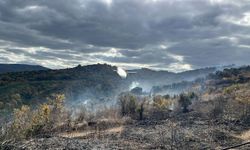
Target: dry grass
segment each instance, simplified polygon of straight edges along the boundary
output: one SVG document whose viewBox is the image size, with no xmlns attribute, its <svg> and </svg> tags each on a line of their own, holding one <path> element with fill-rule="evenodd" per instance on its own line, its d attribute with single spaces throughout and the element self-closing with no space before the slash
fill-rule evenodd
<svg viewBox="0 0 250 150">
<path fill-rule="evenodd" d="M 248 131 L 244 131 L 240 134 L 236 135 L 236 137 L 242 139 L 242 140 L 250 142 L 250 130 L 246 130 Z"/>
<path fill-rule="evenodd" d="M 87 138 L 96 134 L 121 134 L 123 132 L 124 128 L 123 126 L 119 126 L 121 127 L 116 127 L 100 131 L 94 130 L 80 131 L 68 132 L 59 134 L 59 136 L 67 138 Z"/>
</svg>

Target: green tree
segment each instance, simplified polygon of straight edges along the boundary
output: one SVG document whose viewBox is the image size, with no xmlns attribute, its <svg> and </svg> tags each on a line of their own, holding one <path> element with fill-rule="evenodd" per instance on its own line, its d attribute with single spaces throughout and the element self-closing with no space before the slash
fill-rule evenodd
<svg viewBox="0 0 250 150">
<path fill-rule="evenodd" d="M 188 106 L 192 104 L 191 99 L 188 95 L 182 93 L 181 95 L 180 93 L 179 101 L 178 101 L 180 105 L 182 108 L 182 112 L 185 113 L 189 111 L 188 108 Z"/>
</svg>

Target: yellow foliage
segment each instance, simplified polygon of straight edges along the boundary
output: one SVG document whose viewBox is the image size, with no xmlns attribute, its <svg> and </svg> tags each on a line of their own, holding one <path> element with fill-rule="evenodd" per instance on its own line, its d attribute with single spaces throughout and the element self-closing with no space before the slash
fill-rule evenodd
<svg viewBox="0 0 250 150">
<path fill-rule="evenodd" d="M 57 95 L 59 96 L 55 96 L 55 98 L 52 102 L 41 104 L 37 109 L 33 110 L 30 109 L 30 107 L 24 105 L 19 109 L 15 109 L 13 115 L 13 120 L 11 128 L 12 134 L 11 136 L 14 138 L 20 139 L 28 137 L 34 135 L 39 134 L 42 132 L 49 132 L 50 129 L 51 131 L 52 126 L 58 121 L 64 108 L 64 96 L 62 95 Z"/>
<path fill-rule="evenodd" d="M 42 104 L 34 114 L 33 113 L 32 120 L 32 125 L 34 126 L 39 125 L 43 126 L 41 125 L 45 125 L 49 122 L 51 113 L 51 109 L 49 105 L 47 104 Z"/>
<path fill-rule="evenodd" d="M 162 109 L 164 109 L 170 106 L 171 105 L 171 101 L 162 97 L 163 96 L 157 96 L 155 97 L 154 97 L 153 101 L 154 101 L 153 105 L 157 108 Z"/>
<path fill-rule="evenodd" d="M 28 121 L 31 115 L 31 112 L 30 107 L 29 107 L 25 105 L 20 108 L 21 109 L 15 109 L 14 111 L 14 115 L 13 113 L 14 120 L 12 126 L 12 130 L 18 138 L 22 138 L 26 137 L 26 129 L 30 128 L 31 126 L 30 122 Z"/>
<path fill-rule="evenodd" d="M 64 102 L 65 98 L 64 94 L 57 94 L 59 95 L 54 95 L 52 99 L 51 98 L 49 103 L 53 108 L 53 110 L 59 112 L 57 113 L 61 113 L 63 110 L 64 106 Z"/>
</svg>

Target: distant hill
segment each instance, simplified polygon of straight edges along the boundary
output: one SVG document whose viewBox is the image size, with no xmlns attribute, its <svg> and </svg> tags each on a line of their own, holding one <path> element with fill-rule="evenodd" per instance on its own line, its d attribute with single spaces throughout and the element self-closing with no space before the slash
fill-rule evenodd
<svg viewBox="0 0 250 150">
<path fill-rule="evenodd" d="M 47 70 L 49 69 L 42 66 L 36 65 L 17 64 L 0 64 L 0 74 L 5 73 L 12 72 L 16 72 L 31 71 L 46 70 Z"/>
<path fill-rule="evenodd" d="M 243 67 L 235 68 L 228 68 L 230 67 L 219 68 L 217 72 L 211 73 L 204 78 L 197 78 L 196 80 L 192 81 L 186 81 L 178 82 L 171 84 L 160 86 L 155 86 L 153 87 L 151 92 L 154 94 L 162 94 L 160 95 L 169 94 L 171 95 L 176 94 L 180 94 L 181 92 L 194 91 L 203 91 L 209 89 L 209 90 L 214 89 L 222 88 L 237 84 L 244 84 L 250 82 L 250 66 L 241 66 Z M 188 74 L 186 77 L 189 75 L 194 74 L 192 75 L 197 75 L 197 71 L 200 72 L 201 69 L 197 70 L 191 71 L 180 73 L 183 75 Z M 204 70 L 202 72 L 206 73 L 204 71 Z"/>
<path fill-rule="evenodd" d="M 156 71 L 149 69 L 144 68 L 140 69 L 132 70 L 128 70 L 128 76 L 127 80 L 133 83 L 133 82 L 137 84 L 136 85 L 143 88 L 144 90 L 149 91 L 151 90 L 153 86 L 162 86 L 169 85 L 174 83 L 178 83 L 184 81 L 193 81 L 199 78 L 203 78 L 212 73 L 214 73 L 218 70 L 217 69 L 216 67 L 212 67 L 208 68 L 205 68 L 193 70 L 177 73 L 170 72 L 166 71 Z M 132 87 L 130 88 L 135 88 L 133 87 Z"/>
</svg>

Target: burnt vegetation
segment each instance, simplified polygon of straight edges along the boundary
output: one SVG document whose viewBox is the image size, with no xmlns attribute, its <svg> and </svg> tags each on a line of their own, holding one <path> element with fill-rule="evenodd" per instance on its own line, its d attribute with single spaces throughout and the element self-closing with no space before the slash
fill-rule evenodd
<svg viewBox="0 0 250 150">
<path fill-rule="evenodd" d="M 122 92 L 115 98 L 115 102 L 111 105 L 103 105 L 93 109 L 86 107 L 86 105 L 79 103 L 77 107 L 70 107 L 67 103 L 67 97 L 63 94 L 54 94 L 47 96 L 47 100 L 37 105 L 25 105 L 17 100 L 21 95 L 12 95 L 12 102 L 15 98 L 16 103 L 19 107 L 14 109 L 9 118 L 2 120 L 0 137 L 1 143 L 0 148 L 7 149 L 52 149 L 59 148 L 66 149 L 70 148 L 77 149 L 221 149 L 229 147 L 234 147 L 244 149 L 249 149 L 250 131 L 250 67 L 246 66 L 238 69 L 227 69 L 211 74 L 205 78 L 194 81 L 188 83 L 188 89 L 185 82 L 185 90 L 178 94 L 144 94 L 141 88 L 136 88 L 130 92 Z M 6 74 L 1 76 L 2 88 L 10 84 L 16 84 L 13 79 L 16 76 L 17 83 L 27 84 L 27 82 L 33 82 L 31 78 L 36 76 L 31 75 L 25 79 L 20 79 L 20 73 L 15 74 Z M 54 77 L 53 82 L 63 79 L 72 80 L 71 78 L 80 79 L 79 74 L 73 72 L 69 77 L 62 73 L 55 78 Z M 0 101 L 0 108 L 6 108 L 6 101 Z M 92 75 L 92 72 L 85 75 L 85 79 Z M 116 81 L 123 82 L 118 76 Z M 49 75 L 55 73 L 54 71 L 49 71 Z M 104 77 L 101 75 L 95 75 L 98 77 Z M 5 79 L 5 77 L 11 77 L 11 79 Z M 197 89 L 198 84 L 201 88 Z M 81 70 L 80 65 L 79 68 L 74 68 Z M 93 85 L 94 81 L 90 83 Z"/>
</svg>

